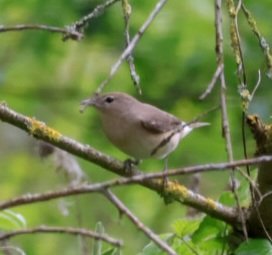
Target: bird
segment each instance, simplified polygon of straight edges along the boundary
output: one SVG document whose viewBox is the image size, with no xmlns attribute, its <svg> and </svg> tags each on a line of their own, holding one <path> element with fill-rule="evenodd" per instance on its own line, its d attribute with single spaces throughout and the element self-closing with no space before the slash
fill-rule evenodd
<svg viewBox="0 0 272 255">
<path fill-rule="evenodd" d="M 126 93 L 118 92 L 110 92 L 108 93 L 98 93 L 93 96 L 82 101 L 81 104 L 84 109 L 89 106 L 93 106 L 98 111 L 101 118 L 103 131 L 110 142 L 126 154 L 136 160 L 135 162 L 149 158 L 165 159 L 165 171 L 167 167 L 167 161 L 168 155 L 176 149 L 180 141 L 196 128 L 209 125 L 209 123 L 203 122 L 196 122 L 186 123 L 173 115 L 162 110 L 152 105 L 140 101 Z"/>
</svg>

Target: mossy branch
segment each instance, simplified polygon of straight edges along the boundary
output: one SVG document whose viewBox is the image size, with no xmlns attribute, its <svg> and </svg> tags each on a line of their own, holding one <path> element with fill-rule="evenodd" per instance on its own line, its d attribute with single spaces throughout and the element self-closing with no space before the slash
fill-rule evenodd
<svg viewBox="0 0 272 255">
<path fill-rule="evenodd" d="M 96 150 L 88 145 L 82 144 L 70 138 L 63 135 L 57 131 L 49 127 L 44 123 L 33 118 L 25 116 L 10 109 L 6 104 L 2 103 L 0 106 L 0 118 L 1 120 L 19 128 L 38 139 L 49 143 L 72 154 L 77 156 L 102 167 L 121 176 L 127 176 L 135 175 L 136 179 L 140 171 L 135 169 L 129 173 L 124 167 L 123 161 L 121 162 Z M 193 207 L 214 217 L 231 224 L 238 224 L 239 220 L 235 210 L 225 206 L 211 199 L 207 198 L 188 189 L 184 186 L 176 182 L 168 181 L 166 187 L 164 187 L 166 199 L 174 200 Z M 141 179 L 136 182 L 154 191 L 161 192 L 163 189 L 163 183 L 162 179 L 146 179 Z M 56 197 L 56 194 L 47 194 L 45 199 L 34 198 L 38 201 L 42 201 L 52 199 Z M 86 190 L 73 192 L 73 188 L 65 194 L 70 195 L 86 193 Z M 62 192 L 56 192 L 57 194 L 64 195 Z M 9 206 L 15 206 L 13 203 Z"/>
</svg>

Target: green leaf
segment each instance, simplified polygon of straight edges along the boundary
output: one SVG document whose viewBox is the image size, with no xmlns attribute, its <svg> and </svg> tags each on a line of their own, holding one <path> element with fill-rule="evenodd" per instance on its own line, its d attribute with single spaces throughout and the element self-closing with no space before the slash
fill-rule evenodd
<svg viewBox="0 0 272 255">
<path fill-rule="evenodd" d="M 26 221 L 24 217 L 20 214 L 10 210 L 7 210 L 0 212 L 0 228 L 3 230 L 11 230 L 18 229 L 22 228 L 26 226 Z"/>
<path fill-rule="evenodd" d="M 236 250 L 234 254 L 237 255 L 272 255 L 272 246 L 270 242 L 268 240 L 264 239 L 251 239 L 247 241 L 249 242 L 243 242 Z"/>
<path fill-rule="evenodd" d="M 139 254 L 141 255 L 165 255 L 166 253 L 161 250 L 157 245 L 152 242 L 150 243 L 144 247 L 143 251 L 141 251 L 143 252 Z"/>
<path fill-rule="evenodd" d="M 227 241 L 223 238 L 217 237 L 203 242 L 198 243 L 197 247 L 202 251 L 202 254 L 209 255 L 226 254 L 221 252 L 225 250 L 228 248 Z"/>
<path fill-rule="evenodd" d="M 222 251 L 228 249 L 227 241 L 224 237 L 228 229 L 226 224 L 223 222 L 215 219 L 208 216 L 206 216 L 200 224 L 199 227 L 192 236 L 192 240 L 194 245 L 198 248 L 198 253 L 202 254 L 209 255 L 221 254 Z"/>
<path fill-rule="evenodd" d="M 198 229 L 195 232 L 192 237 L 193 242 L 196 243 L 200 243 L 200 242 L 209 240 L 215 238 L 220 234 L 224 232 L 226 228 L 226 224 L 223 222 L 219 220 L 217 220 L 209 216 L 206 216 L 200 224 Z"/>
<path fill-rule="evenodd" d="M 112 248 L 110 249 L 109 249 L 105 251 L 104 251 L 102 255 L 120 255 L 121 254 L 120 249 Z"/>
<path fill-rule="evenodd" d="M 234 197 L 233 192 L 229 191 L 226 191 L 222 193 L 219 199 L 219 202 L 223 204 L 228 206 L 232 206 L 236 205 L 236 202 Z"/>
<path fill-rule="evenodd" d="M 139 255 L 166 255 L 166 252 L 162 251 L 162 249 L 158 247 L 158 245 L 152 242 L 151 242 L 145 246 L 143 250 Z M 173 241 L 175 236 L 172 234 L 162 234 L 164 235 L 160 235 L 161 239 L 165 241 L 166 241 L 170 246 Z"/>
<path fill-rule="evenodd" d="M 243 179 L 241 179 L 239 188 L 237 190 L 239 198 L 239 201 L 241 205 L 247 205 L 249 204 L 251 199 L 250 188 L 249 181 L 244 177 L 240 177 Z M 255 180 L 257 175 L 257 169 L 253 169 L 255 170 L 250 171 L 250 176 L 251 180 Z"/>
<path fill-rule="evenodd" d="M 199 251 L 198 247 L 193 243 L 191 239 L 187 237 L 188 238 L 177 238 L 179 237 L 175 238 L 172 246 L 177 252 L 178 254 L 187 255 L 200 255 L 203 253 L 199 252 Z"/>
<path fill-rule="evenodd" d="M 93 250 L 92 254 L 95 255 L 102 255 L 102 241 L 100 240 L 95 240 L 94 243 Z M 103 224 L 101 222 L 97 222 L 95 230 L 96 233 L 100 235 L 105 233 L 103 232 L 105 232 Z"/>
<path fill-rule="evenodd" d="M 174 231 L 178 236 L 182 238 L 183 237 L 193 234 L 198 228 L 202 219 L 203 218 L 198 218 L 194 219 L 182 218 L 184 219 L 179 219 L 176 221 L 174 223 L 172 227 L 173 227 Z"/>
</svg>

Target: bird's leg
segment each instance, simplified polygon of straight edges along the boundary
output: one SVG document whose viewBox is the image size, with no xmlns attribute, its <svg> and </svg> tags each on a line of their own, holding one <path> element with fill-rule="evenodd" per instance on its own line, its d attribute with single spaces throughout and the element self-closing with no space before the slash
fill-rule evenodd
<svg viewBox="0 0 272 255">
<path fill-rule="evenodd" d="M 139 159 L 133 159 L 129 158 L 125 160 L 124 163 L 124 168 L 126 172 L 128 175 L 132 175 L 132 170 L 134 165 L 135 166 L 139 165 L 140 161 Z"/>
<path fill-rule="evenodd" d="M 166 157 L 164 161 L 164 167 L 163 171 L 164 175 L 162 181 L 161 196 L 163 197 L 164 201 L 164 202 L 166 205 L 172 202 L 173 202 L 173 198 L 167 194 L 166 190 L 168 182 L 168 175 L 167 177 L 168 169 L 168 157 Z"/>
<path fill-rule="evenodd" d="M 164 167 L 163 172 L 165 175 L 163 177 L 163 190 L 161 191 L 164 191 L 167 184 L 168 178 L 167 174 L 168 170 L 168 158 L 167 156 L 164 160 Z"/>
</svg>

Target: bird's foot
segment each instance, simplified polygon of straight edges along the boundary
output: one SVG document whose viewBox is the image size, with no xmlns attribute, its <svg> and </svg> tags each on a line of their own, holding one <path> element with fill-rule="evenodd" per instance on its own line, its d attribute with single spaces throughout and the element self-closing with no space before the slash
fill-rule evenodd
<svg viewBox="0 0 272 255">
<path fill-rule="evenodd" d="M 165 204 L 169 204 L 170 203 L 169 198 L 167 194 L 168 176 L 167 178 L 167 176 L 163 176 L 162 178 L 161 187 L 159 191 L 160 196 L 163 198 Z"/>
<path fill-rule="evenodd" d="M 127 159 L 124 162 L 124 167 L 126 174 L 131 175 L 133 174 L 133 170 L 134 166 L 135 166 L 139 165 L 140 161 L 141 160 L 135 159 L 129 159 L 131 158 Z"/>
<path fill-rule="evenodd" d="M 167 205 L 173 202 L 174 200 L 173 196 L 168 193 L 169 189 L 169 185 L 173 185 L 172 184 L 171 180 L 170 182 L 167 176 L 165 176 L 162 178 L 162 182 L 160 190 L 158 192 L 163 199 L 164 203 Z"/>
<path fill-rule="evenodd" d="M 162 179 L 161 192 L 160 190 L 161 194 L 164 194 L 166 191 L 167 186 L 168 182 L 168 177 L 167 176 L 163 176 Z"/>
</svg>

